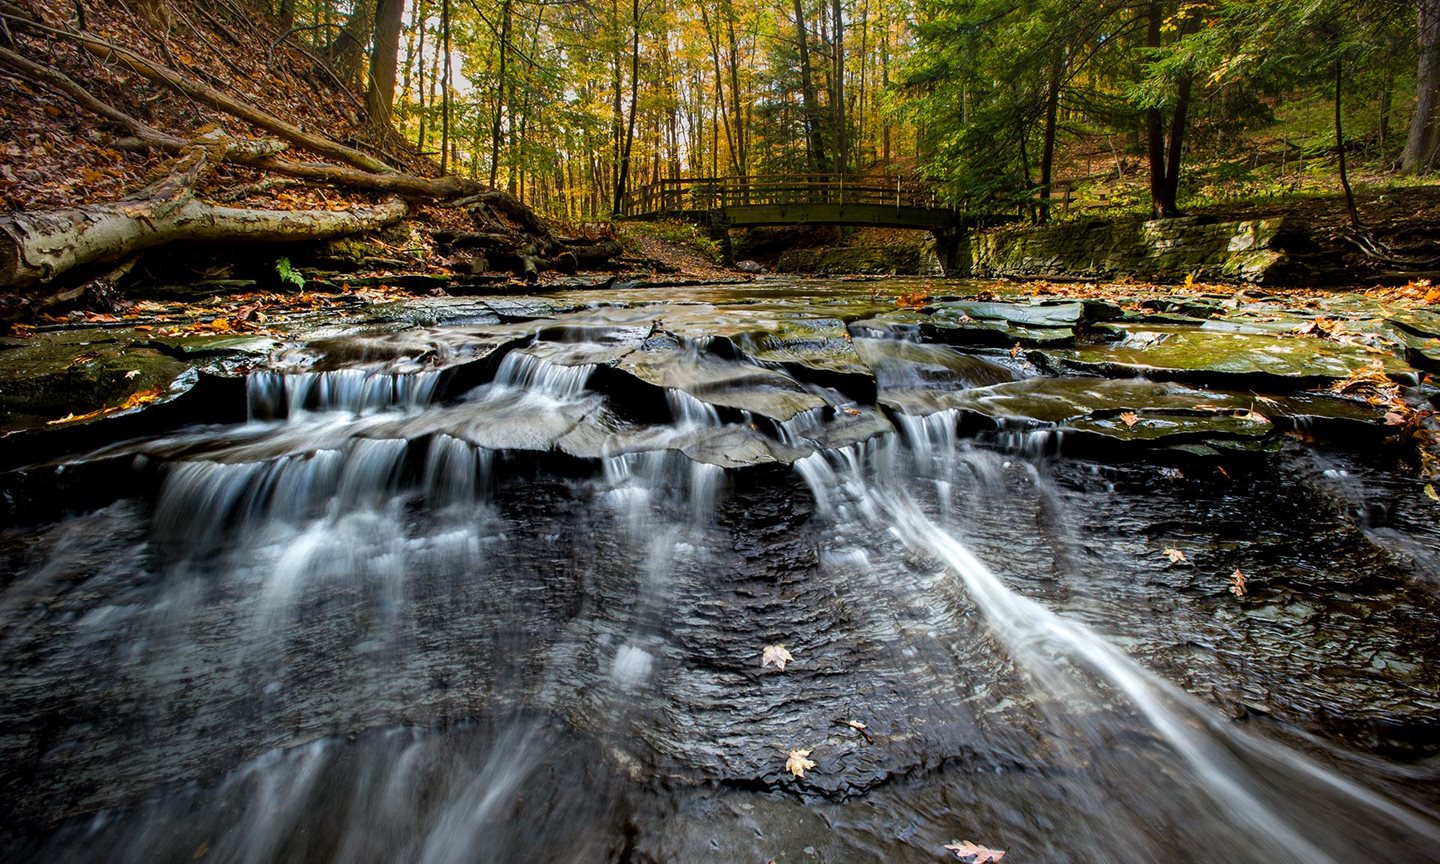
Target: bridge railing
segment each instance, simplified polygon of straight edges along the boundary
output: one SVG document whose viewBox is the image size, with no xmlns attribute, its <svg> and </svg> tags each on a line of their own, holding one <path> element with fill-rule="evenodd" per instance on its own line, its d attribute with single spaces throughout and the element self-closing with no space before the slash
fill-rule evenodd
<svg viewBox="0 0 1440 864">
<path fill-rule="evenodd" d="M 620 216 L 677 215 L 711 211 L 732 207 L 773 204 L 859 204 L 933 208 L 942 206 L 929 186 L 915 179 L 886 176 L 858 176 L 829 173 L 782 175 L 753 175 L 738 177 L 665 179 L 636 189 L 622 198 Z"/>
</svg>

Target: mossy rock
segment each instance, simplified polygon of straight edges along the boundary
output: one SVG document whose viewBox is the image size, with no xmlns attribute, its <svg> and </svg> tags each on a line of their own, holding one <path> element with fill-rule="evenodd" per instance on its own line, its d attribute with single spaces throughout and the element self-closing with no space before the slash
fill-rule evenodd
<svg viewBox="0 0 1440 864">
<path fill-rule="evenodd" d="M 193 366 L 141 342 L 132 331 L 106 331 L 84 330 L 39 334 L 21 339 L 7 339 L 0 353 L 0 425 L 7 429 L 31 428 L 71 414 L 79 415 L 123 404 L 131 394 L 155 390 L 168 390 L 176 378 Z"/>
</svg>

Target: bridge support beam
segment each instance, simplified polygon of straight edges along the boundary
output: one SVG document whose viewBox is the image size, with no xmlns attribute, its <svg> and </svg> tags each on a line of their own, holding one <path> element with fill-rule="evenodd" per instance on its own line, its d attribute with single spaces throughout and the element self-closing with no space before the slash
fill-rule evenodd
<svg viewBox="0 0 1440 864">
<path fill-rule="evenodd" d="M 712 213 L 707 221 L 706 230 L 707 236 L 716 243 L 721 255 L 721 265 L 729 267 L 734 267 L 735 263 L 728 222 L 716 213 Z"/>
<path fill-rule="evenodd" d="M 934 228 L 931 233 L 935 240 L 936 253 L 945 277 L 962 277 L 971 275 L 972 263 L 970 229 L 966 226 Z"/>
</svg>

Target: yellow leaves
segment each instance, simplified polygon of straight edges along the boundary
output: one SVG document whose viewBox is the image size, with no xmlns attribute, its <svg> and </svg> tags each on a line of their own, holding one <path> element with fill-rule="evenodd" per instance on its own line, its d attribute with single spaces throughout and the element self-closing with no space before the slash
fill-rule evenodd
<svg viewBox="0 0 1440 864">
<path fill-rule="evenodd" d="M 773 644 L 765 646 L 762 652 L 762 669 L 774 664 L 779 671 L 784 671 L 787 663 L 794 661 L 793 655 L 786 649 L 785 644 Z"/>
<path fill-rule="evenodd" d="M 1120 420 L 1127 428 L 1135 426 L 1139 419 L 1136 413 L 1132 411 L 1125 411 L 1120 413 L 1119 418 Z"/>
<path fill-rule="evenodd" d="M 969 864 L 994 864 L 1002 859 L 1006 853 L 1002 850 L 994 850 L 967 840 L 956 844 L 946 844 L 943 848 L 955 853 L 956 858 Z"/>
<path fill-rule="evenodd" d="M 784 768 L 794 776 L 803 779 L 806 770 L 810 770 L 816 768 L 816 763 L 807 758 L 813 750 L 807 749 L 790 749 Z"/>
<path fill-rule="evenodd" d="M 1188 561 L 1183 551 L 1177 548 L 1170 547 L 1163 550 L 1163 554 L 1168 558 L 1171 563 L 1180 563 Z"/>
<path fill-rule="evenodd" d="M 47 425 L 59 425 L 90 420 L 111 414 L 143 406 L 152 403 L 164 394 L 164 390 L 157 388 L 134 392 L 129 395 L 120 405 L 106 407 L 82 414 L 71 413 L 58 419 L 47 421 Z M 128 373 L 127 378 L 131 377 Z"/>
<path fill-rule="evenodd" d="M 929 299 L 929 294 L 922 290 L 903 294 L 896 297 L 896 304 L 898 308 L 918 309 L 923 308 L 927 303 Z"/>
<path fill-rule="evenodd" d="M 216 333 L 231 332 L 233 328 L 229 319 L 217 317 L 209 323 L 208 327 L 211 331 Z"/>
<path fill-rule="evenodd" d="M 1230 592 L 1237 597 L 1243 597 L 1248 593 L 1247 588 L 1247 580 L 1240 568 L 1237 567 L 1232 574 L 1232 583 L 1229 589 Z"/>
<path fill-rule="evenodd" d="M 1433 501 L 1440 503 L 1440 494 L 1438 494 L 1433 484 L 1428 483 L 1424 485 L 1423 490 L 1424 494 Z"/>
<path fill-rule="evenodd" d="M 156 388 L 142 391 L 138 391 L 129 395 L 118 408 L 111 410 L 127 410 L 151 403 L 157 400 L 165 392 L 161 389 Z"/>
</svg>

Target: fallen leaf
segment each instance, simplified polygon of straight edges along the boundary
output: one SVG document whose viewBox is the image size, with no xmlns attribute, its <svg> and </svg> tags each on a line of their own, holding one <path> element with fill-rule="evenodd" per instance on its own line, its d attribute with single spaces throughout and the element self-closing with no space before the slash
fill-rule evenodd
<svg viewBox="0 0 1440 864">
<path fill-rule="evenodd" d="M 1017 342 L 1010 350 L 1009 353 L 1012 358 L 1017 358 L 1021 352 L 1022 348 L 1021 343 Z"/>
<path fill-rule="evenodd" d="M 1233 583 L 1229 589 L 1231 593 L 1238 597 L 1247 595 L 1246 578 L 1240 569 L 1236 568 L 1232 576 Z"/>
<path fill-rule="evenodd" d="M 230 320 L 226 318 L 219 318 L 217 317 L 208 324 L 210 330 L 217 333 L 230 331 L 232 327 Z"/>
<path fill-rule="evenodd" d="M 1165 549 L 1163 554 L 1173 563 L 1179 563 L 1187 560 L 1185 555 L 1181 549 L 1171 547 Z"/>
<path fill-rule="evenodd" d="M 967 840 L 957 844 L 946 844 L 944 848 L 955 853 L 957 859 L 974 864 L 993 864 L 1000 861 L 1006 853 L 1002 850 L 994 850 Z"/>
<path fill-rule="evenodd" d="M 1438 494 L 1433 484 L 1427 484 L 1423 488 L 1424 494 L 1432 500 L 1440 502 L 1440 494 Z"/>
<path fill-rule="evenodd" d="M 863 731 L 868 728 L 866 724 L 862 722 L 850 720 L 841 721 L 847 726 L 858 731 Z"/>
<path fill-rule="evenodd" d="M 132 380 L 140 375 L 140 371 L 137 369 L 133 369 L 128 371 L 123 375 L 126 380 Z"/>
<path fill-rule="evenodd" d="M 1119 414 L 1119 419 L 1128 427 L 1133 427 L 1138 421 L 1138 417 L 1136 413 L 1131 411 L 1126 411 Z"/>
<path fill-rule="evenodd" d="M 812 751 L 808 749 L 793 749 L 789 751 L 785 767 L 793 775 L 798 778 L 803 778 L 806 770 L 814 769 L 816 763 L 807 758 Z"/>
<path fill-rule="evenodd" d="M 773 664 L 780 671 L 784 671 L 787 663 L 793 661 L 793 656 L 786 648 L 784 644 L 774 644 L 763 647 L 762 656 L 762 669 Z"/>
</svg>

